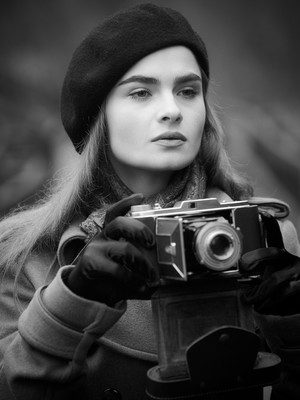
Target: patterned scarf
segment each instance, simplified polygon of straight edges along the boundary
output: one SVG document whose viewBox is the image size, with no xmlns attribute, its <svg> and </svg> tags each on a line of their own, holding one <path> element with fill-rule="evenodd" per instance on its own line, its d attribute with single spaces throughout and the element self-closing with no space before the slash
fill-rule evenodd
<svg viewBox="0 0 300 400">
<path fill-rule="evenodd" d="M 149 204 L 152 206 L 157 203 L 163 208 L 172 207 L 179 201 L 204 198 L 206 189 L 206 177 L 204 169 L 197 159 L 193 163 L 184 169 L 179 171 L 174 174 L 167 187 L 159 193 L 145 198 L 143 204 Z M 132 191 L 128 188 L 114 171 L 111 165 L 105 165 L 103 172 L 103 188 L 105 188 L 104 198 L 107 205 L 100 208 L 91 213 L 87 219 L 79 226 L 88 234 L 88 237 L 92 237 L 103 225 L 107 208 L 111 205 L 122 199 L 131 195 Z"/>
</svg>

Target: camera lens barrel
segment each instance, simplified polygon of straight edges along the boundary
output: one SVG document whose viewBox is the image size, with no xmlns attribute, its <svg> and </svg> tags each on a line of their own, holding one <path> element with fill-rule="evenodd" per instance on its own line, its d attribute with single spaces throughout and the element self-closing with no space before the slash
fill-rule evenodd
<svg viewBox="0 0 300 400">
<path fill-rule="evenodd" d="M 216 271 L 224 271 L 229 269 L 237 263 L 240 257 L 242 250 L 242 246 L 239 234 L 234 227 L 231 226 L 228 222 L 212 221 L 202 226 L 195 232 L 193 245 L 196 258 L 199 263 L 206 266 L 209 269 Z"/>
</svg>

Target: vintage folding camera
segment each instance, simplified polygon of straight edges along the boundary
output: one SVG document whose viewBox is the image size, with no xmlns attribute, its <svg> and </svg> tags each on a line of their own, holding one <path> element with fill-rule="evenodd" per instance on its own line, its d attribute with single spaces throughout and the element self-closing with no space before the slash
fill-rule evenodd
<svg viewBox="0 0 300 400">
<path fill-rule="evenodd" d="M 190 376 L 186 358 L 186 351 L 200 337 L 221 326 L 235 326 L 250 330 L 252 321 L 249 316 L 250 310 L 241 303 L 238 286 L 240 281 L 246 280 L 239 268 L 239 261 L 242 254 L 255 249 L 266 246 L 260 212 L 257 205 L 250 204 L 246 201 L 240 201 L 219 203 L 215 198 L 183 201 L 171 208 L 162 208 L 158 205 L 152 207 L 148 205 L 132 206 L 131 217 L 136 218 L 144 223 L 154 232 L 156 239 L 155 249 L 145 251 L 147 256 L 156 270 L 157 279 L 148 283 L 156 289 L 152 297 L 153 318 L 158 348 L 158 369 L 160 379 L 170 379 Z"/>
<path fill-rule="evenodd" d="M 136 218 L 143 222 L 155 233 L 156 241 L 156 249 L 148 254 L 152 264 L 156 266 L 158 280 L 163 284 L 175 280 L 186 281 L 216 274 L 220 276 L 239 273 L 239 260 L 242 254 L 255 249 L 266 246 L 257 205 L 250 204 L 246 201 L 219 202 L 214 198 L 191 200 L 183 201 L 171 208 L 162 208 L 158 205 L 153 206 L 147 205 L 132 206 L 130 217 Z"/>
</svg>

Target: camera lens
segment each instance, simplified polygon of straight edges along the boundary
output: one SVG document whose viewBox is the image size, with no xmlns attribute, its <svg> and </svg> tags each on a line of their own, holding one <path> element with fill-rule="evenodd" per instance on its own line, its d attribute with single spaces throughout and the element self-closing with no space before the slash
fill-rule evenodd
<svg viewBox="0 0 300 400">
<path fill-rule="evenodd" d="M 233 245 L 232 241 L 228 235 L 224 235 L 224 233 L 222 234 L 218 234 L 214 237 L 211 240 L 209 244 L 211 252 L 217 257 L 221 259 L 225 257 L 228 257 L 232 251 L 232 247 Z"/>
<path fill-rule="evenodd" d="M 227 270 L 234 266 L 238 261 L 240 257 L 242 247 L 239 235 L 235 229 L 227 222 L 222 222 L 217 220 L 217 221 L 208 222 L 198 229 L 194 237 L 194 253 L 199 263 L 206 266 L 206 267 L 215 271 L 222 271 Z"/>
</svg>

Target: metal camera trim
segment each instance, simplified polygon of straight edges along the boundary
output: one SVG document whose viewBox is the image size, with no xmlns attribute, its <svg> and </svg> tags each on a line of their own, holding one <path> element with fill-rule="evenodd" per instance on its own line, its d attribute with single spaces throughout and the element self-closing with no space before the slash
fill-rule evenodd
<svg viewBox="0 0 300 400">
<path fill-rule="evenodd" d="M 188 213 L 188 215 L 198 214 L 200 209 L 204 213 L 209 213 L 215 211 L 220 211 L 225 210 L 229 208 L 236 208 L 241 207 L 250 206 L 248 202 L 244 200 L 240 201 L 225 202 L 219 203 L 216 198 L 208 198 L 204 199 L 190 200 L 185 200 L 181 202 L 176 203 L 174 207 L 162 208 L 159 204 L 155 204 L 153 208 L 150 204 L 131 206 L 130 216 L 134 218 L 141 217 L 150 217 L 165 216 L 170 214 L 179 216 L 184 215 Z"/>
</svg>

